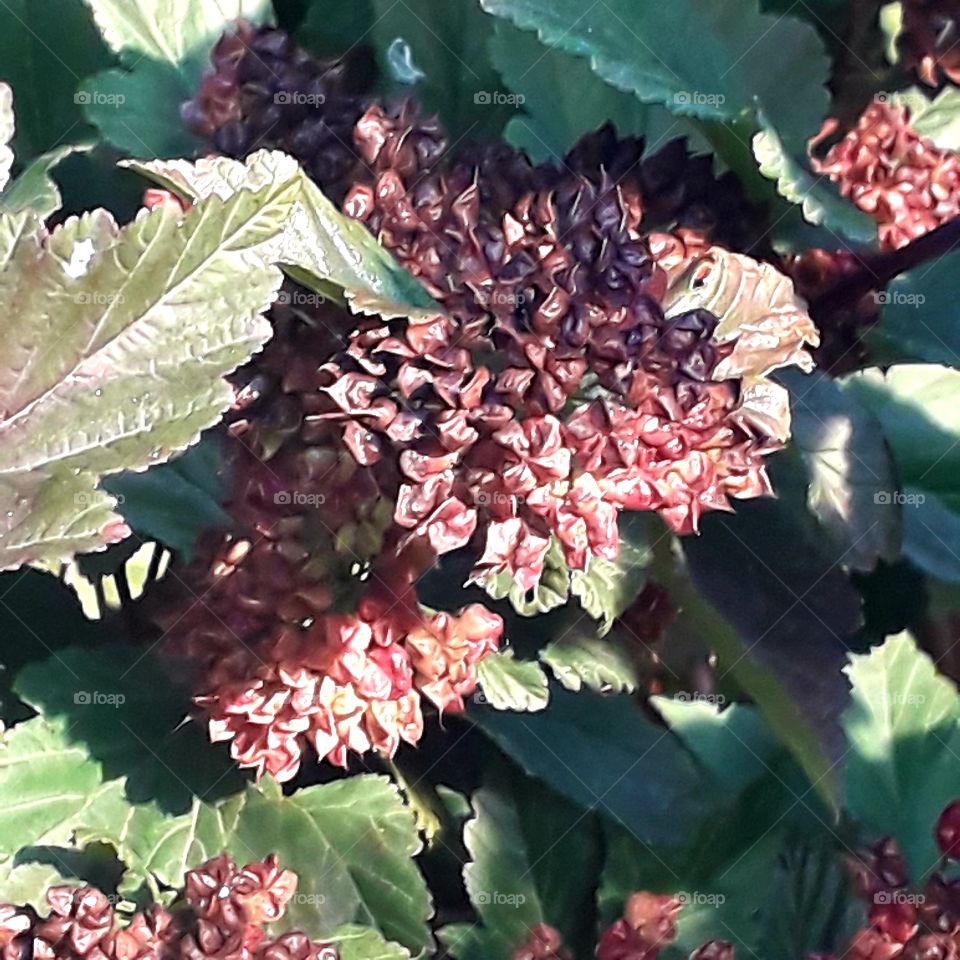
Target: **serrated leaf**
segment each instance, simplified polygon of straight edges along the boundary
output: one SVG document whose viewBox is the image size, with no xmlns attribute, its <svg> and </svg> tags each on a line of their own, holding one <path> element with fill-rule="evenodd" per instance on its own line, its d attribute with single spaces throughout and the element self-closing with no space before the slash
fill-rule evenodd
<svg viewBox="0 0 960 960">
<path fill-rule="evenodd" d="M 289 906 L 285 923 L 323 939 L 346 922 L 373 925 L 417 953 L 429 945 L 430 896 L 412 858 L 420 849 L 413 813 L 403 802 L 395 786 L 382 776 L 363 776 L 299 790 L 289 799 L 270 781 L 238 793 L 239 777 L 224 750 L 211 745 L 198 725 L 180 722 L 189 697 L 171 684 L 155 682 L 159 666 L 134 647 L 71 648 L 48 661 L 22 670 L 15 689 L 43 715 L 14 728 L 11 737 L 29 729 L 47 737 L 44 743 L 23 742 L 17 756 L 42 753 L 47 766 L 24 759 L 6 781 L 0 757 L 0 830 L 14 851 L 26 842 L 62 842 L 62 832 L 75 833 L 79 842 L 101 840 L 114 843 L 129 871 L 122 890 L 133 891 L 146 876 L 176 889 L 184 871 L 225 850 L 243 864 L 275 852 L 300 878 L 298 896 Z M 15 828 L 17 813 L 5 798 L 21 797 L 50 840 L 32 841 Z M 8 852 L 0 836 L 0 857 Z M 3 816 L 11 820 L 4 832 Z"/>
<path fill-rule="evenodd" d="M 481 789 L 471 797 L 475 816 L 467 822 L 464 831 L 464 843 L 472 859 L 464 868 L 464 882 L 472 904 L 487 930 L 493 935 L 499 953 L 505 956 L 524 943 L 531 928 L 544 920 L 544 911 L 530 871 L 532 860 L 526 849 L 517 809 L 506 796 L 494 790 Z"/>
<path fill-rule="evenodd" d="M 706 800 L 699 787 L 701 775 L 681 745 L 647 720 L 629 696 L 600 697 L 591 693 L 553 690 L 547 710 L 529 714 L 474 709 L 468 716 L 529 774 L 543 780 L 568 799 L 626 826 L 643 842 L 677 843 L 705 808 Z"/>
<path fill-rule="evenodd" d="M 546 677 L 537 662 L 516 660 L 511 649 L 486 655 L 478 666 L 478 678 L 484 702 L 498 710 L 533 711 L 541 710 L 548 704 L 549 694 Z"/>
<path fill-rule="evenodd" d="M 960 367 L 960 326 L 955 321 L 957 304 L 960 293 L 957 278 L 960 274 L 960 252 L 955 251 L 900 275 L 882 292 L 874 294 L 882 308 L 879 322 L 868 330 L 866 337 L 875 354 L 884 364 L 917 361 Z"/>
<path fill-rule="evenodd" d="M 776 182 L 777 192 L 789 202 L 800 205 L 804 217 L 808 222 L 834 232 L 855 243 L 871 243 L 876 239 L 877 231 L 875 222 L 842 195 L 826 176 L 812 174 L 808 167 L 804 155 L 793 154 L 785 148 L 775 128 L 766 122 L 753 139 L 752 146 L 761 174 Z"/>
<path fill-rule="evenodd" d="M 844 773 L 844 794 L 848 811 L 874 835 L 890 835 L 897 840 L 908 862 L 913 882 L 919 885 L 923 879 L 941 860 L 932 829 L 941 810 L 960 795 L 960 698 L 950 680 L 939 674 L 930 658 L 918 649 L 909 634 L 898 634 L 866 655 L 852 656 L 847 672 L 852 685 L 852 703 L 843 720 L 850 747 Z"/>
<path fill-rule="evenodd" d="M 917 134 L 930 140 L 942 150 L 960 151 L 960 89 L 947 85 L 931 100 L 923 90 L 915 87 L 892 94 L 890 98 L 894 105 L 907 107 L 910 111 L 910 125 Z"/>
<path fill-rule="evenodd" d="M 119 510 L 134 532 L 148 538 L 154 538 L 172 550 L 179 552 L 189 561 L 197 537 L 201 530 L 229 529 L 233 522 L 221 505 L 226 495 L 220 474 L 220 450 L 216 437 L 209 437 L 170 462 L 153 467 L 144 472 L 127 472 L 106 479 L 103 485 L 107 492 L 120 498 Z"/>
<path fill-rule="evenodd" d="M 523 98 L 520 115 L 510 119 L 505 130 L 506 139 L 537 161 L 560 160 L 578 139 L 606 122 L 612 122 L 620 136 L 645 136 L 646 152 L 653 152 L 669 138 L 688 136 L 699 151 L 710 148 L 693 123 L 674 117 L 662 106 L 642 103 L 634 96 L 604 83 L 591 69 L 587 62 L 562 50 L 544 48 L 533 34 L 519 29 L 504 21 L 498 21 L 490 43 L 491 58 L 508 89 Z"/>
<path fill-rule="evenodd" d="M 894 463 L 879 421 L 851 392 L 842 390 L 835 381 L 818 371 L 805 375 L 789 369 L 780 373 L 781 382 L 791 391 L 792 439 L 802 453 L 809 477 L 808 505 L 842 550 L 840 561 L 862 571 L 871 571 L 880 558 L 891 564 L 899 557 L 901 545 L 901 513 L 892 495 L 898 484 Z"/>
<path fill-rule="evenodd" d="M 186 132 L 179 115 L 180 105 L 192 96 L 215 40 L 239 17 L 258 24 L 273 19 L 270 0 L 147 0 L 131 4 L 123 0 L 86 0 L 107 44 L 119 57 L 124 68 L 99 73 L 81 86 L 81 99 L 87 116 L 109 142 L 135 156 L 168 156 L 194 152 L 196 141 Z"/>
<path fill-rule="evenodd" d="M 601 636 L 609 632 L 615 619 L 626 609 L 639 593 L 647 577 L 647 569 L 653 554 L 647 544 L 648 520 L 642 513 L 624 513 L 619 516 L 619 553 L 615 561 L 594 555 L 590 558 L 587 569 L 570 571 L 570 591 L 587 613 L 597 621 Z"/>
<path fill-rule="evenodd" d="M 297 895 L 284 920 L 288 929 L 300 929 L 323 939 L 345 923 L 359 923 L 377 927 L 387 938 L 397 940 L 416 954 L 430 946 L 431 938 L 426 921 L 432 913 L 430 895 L 413 858 L 421 847 L 412 810 L 405 806 L 395 786 L 383 776 L 361 775 L 337 782 L 305 788 L 286 798 L 278 789 L 249 787 L 233 834 L 227 839 L 226 848 L 238 856 L 259 858 L 273 852 L 300 877 Z"/>
<path fill-rule="evenodd" d="M 578 693 L 584 686 L 598 693 L 612 693 L 633 692 L 636 687 L 636 671 L 629 655 L 619 642 L 615 633 L 602 637 L 597 635 L 595 631 L 574 627 L 560 638 L 547 644 L 539 653 L 541 661 L 549 666 L 557 680 L 568 690 Z"/>
<path fill-rule="evenodd" d="M 340 960 L 410 960 L 411 953 L 397 942 L 388 941 L 375 929 L 354 924 L 348 924 L 338 928 L 328 939 L 337 947 Z"/>
<path fill-rule="evenodd" d="M 238 191 L 259 189 L 264 183 L 289 177 L 296 181 L 298 191 L 297 204 L 291 215 L 284 238 L 282 262 L 297 276 L 307 275 L 342 287 L 354 309 L 390 317 L 431 317 L 442 311 L 423 287 L 397 263 L 386 249 L 378 244 L 361 223 L 342 214 L 299 169 L 291 158 L 279 152 L 258 151 L 242 162 L 223 157 L 205 158 L 193 163 L 183 160 L 132 162 L 127 165 L 184 197 L 199 202 L 212 196 L 233 197 Z"/>
<path fill-rule="evenodd" d="M 644 103 L 663 103 L 678 115 L 732 121 L 761 109 L 776 124 L 788 145 L 799 145 L 817 130 L 828 105 L 824 84 L 828 75 L 828 61 L 821 41 L 811 26 L 783 17 L 761 14 L 754 0 L 683 0 L 665 5 L 621 0 L 586 9 L 575 0 L 480 0 L 484 9 L 525 29 L 537 31 L 542 43 L 588 59 L 593 70 L 613 87 L 636 94 Z"/>
<path fill-rule="evenodd" d="M 50 171 L 69 155 L 90 149 L 91 145 L 80 145 L 74 144 L 59 147 L 40 156 L 27 166 L 0 196 L 0 213 L 13 214 L 30 211 L 44 219 L 60 209 L 62 200 L 59 188 L 50 175 Z"/>
<path fill-rule="evenodd" d="M 275 297 L 283 275 L 272 263 L 297 195 L 297 179 L 288 179 L 254 192 L 242 191 L 224 202 L 215 197 L 202 202 L 183 217 L 169 204 L 121 229 L 103 210 L 72 220 L 47 235 L 39 224 L 19 237 L 0 279 L 0 308 L 7 320 L 0 332 L 0 353 L 8 365 L 0 371 L 0 506 L 3 515 L 0 566 L 9 567 L 25 562 L 66 559 L 75 552 L 120 539 L 127 533 L 110 496 L 94 487 L 102 475 L 157 463 L 192 443 L 229 405 L 233 391 L 222 377 L 244 362 L 270 336 L 271 327 L 262 314 Z"/>
<path fill-rule="evenodd" d="M 594 941 L 593 896 L 600 869 L 600 848 L 597 822 L 550 791 L 513 775 L 503 775 L 473 794 L 471 799 L 474 815 L 464 827 L 464 844 L 471 858 L 463 870 L 465 888 L 482 923 L 482 935 L 491 956 L 508 956 L 528 939 L 529 932 L 537 923 L 545 922 L 559 930 L 569 949 L 590 950 Z"/>
</svg>

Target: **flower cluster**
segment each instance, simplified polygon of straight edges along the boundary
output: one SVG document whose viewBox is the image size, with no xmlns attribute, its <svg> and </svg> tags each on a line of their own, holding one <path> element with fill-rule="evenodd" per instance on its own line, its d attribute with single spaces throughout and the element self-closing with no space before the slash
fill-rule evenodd
<svg viewBox="0 0 960 960">
<path fill-rule="evenodd" d="M 676 940 L 676 922 L 683 905 L 680 899 L 667 895 L 657 895 L 642 891 L 631 895 L 626 902 L 623 916 L 601 933 L 596 949 L 596 960 L 656 960 L 660 950 Z M 541 923 L 532 928 L 527 941 L 511 953 L 511 960 L 569 960 L 570 955 L 563 945 L 561 935 L 549 925 Z M 704 944 L 692 954 L 691 960 L 734 960 L 734 947 L 726 941 L 713 940 Z"/>
<path fill-rule="evenodd" d="M 940 149 L 917 133 L 911 126 L 909 109 L 876 99 L 867 108 L 854 128 L 830 150 L 823 160 L 813 162 L 818 172 L 828 175 L 853 202 L 877 222 L 881 246 L 887 249 L 897 249 L 953 218 L 960 212 L 960 157 L 952 151 Z"/>
<path fill-rule="evenodd" d="M 337 960 L 337 951 L 331 945 L 314 942 L 304 933 L 290 932 L 270 938 L 263 927 L 281 919 L 298 883 L 294 872 L 281 869 L 273 856 L 240 868 L 224 853 L 186 874 L 182 905 L 170 911 L 156 904 L 121 925 L 108 897 L 93 887 L 52 886 L 46 893 L 50 914 L 42 918 L 32 908 L 0 904 L 0 946 L 5 960 L 214 960 Z"/>
<path fill-rule="evenodd" d="M 217 45 L 212 72 L 184 113 L 195 130 L 234 154 L 269 144 L 288 149 L 334 194 L 350 169 L 342 208 L 370 230 L 438 301 L 444 313 L 411 319 L 359 317 L 290 285 L 272 312 L 275 338 L 236 378 L 237 402 L 231 420 L 234 530 L 206 541 L 185 581 L 200 584 L 197 596 L 176 595 L 158 616 L 170 650 L 197 672 L 198 703 L 209 713 L 211 737 L 229 741 L 237 762 L 285 780 L 296 774 L 305 745 L 338 764 L 371 748 L 388 755 L 421 736 L 423 697 L 441 711 L 459 711 L 477 682 L 477 663 L 499 645 L 502 620 L 476 604 L 456 614 L 427 611 L 417 603 L 415 581 L 446 553 L 470 551 L 473 583 L 506 575 L 526 591 L 538 587 L 551 545 L 558 546 L 569 569 L 588 570 L 594 558 L 614 559 L 619 551 L 618 514 L 623 510 L 656 510 L 678 533 L 696 532 L 701 513 L 770 492 L 763 461 L 785 439 L 781 394 L 764 376 L 779 365 L 808 362 L 804 347 L 817 336 L 807 318 L 758 323 L 752 341 L 700 306 L 668 307 L 714 281 L 718 238 L 742 228 L 744 208 L 729 176 L 715 182 L 707 158 L 690 158 L 682 144 L 645 159 L 641 140 L 619 139 L 609 127 L 581 141 L 560 166 L 533 164 L 520 152 L 496 143 L 453 154 L 437 121 L 421 118 L 413 104 L 359 106 L 337 87 L 338 67 L 311 62 L 279 31 L 241 26 Z M 331 131 L 352 115 L 352 158 L 325 175 L 301 129 L 328 118 Z M 268 62 L 273 79 L 267 84 L 256 61 Z"/>
<path fill-rule="evenodd" d="M 904 861 L 895 843 L 888 838 L 879 842 L 853 864 L 856 893 L 868 904 L 868 925 L 855 934 L 843 955 L 854 960 L 892 960 L 901 956 L 906 960 L 951 960 L 960 954 L 960 882 L 936 872 L 929 877 L 921 893 L 911 893 Z M 941 812 L 934 833 L 945 860 L 960 861 L 960 801 L 955 801 Z"/>
</svg>

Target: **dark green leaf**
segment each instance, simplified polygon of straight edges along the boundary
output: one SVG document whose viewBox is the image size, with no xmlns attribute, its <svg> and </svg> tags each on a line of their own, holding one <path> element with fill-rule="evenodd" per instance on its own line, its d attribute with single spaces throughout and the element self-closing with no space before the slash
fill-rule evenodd
<svg viewBox="0 0 960 960">
<path fill-rule="evenodd" d="M 559 792 L 586 809 L 594 810 L 628 827 L 642 842 L 667 842 L 679 840 L 706 803 L 697 786 L 700 776 L 686 753 L 668 733 L 649 723 L 628 696 L 601 697 L 585 692 L 575 694 L 556 689 L 546 710 L 532 714 L 505 713 L 476 709 L 469 716 L 531 775 L 542 779 Z"/>
<path fill-rule="evenodd" d="M 734 120 L 762 109 L 791 149 L 799 146 L 818 129 L 826 111 L 828 63 L 822 43 L 812 27 L 787 18 L 760 14 L 754 0 L 680 0 L 666 5 L 619 0 L 588 8 L 572 0 L 480 0 L 484 9 L 526 30 L 536 30 L 544 44 L 588 59 L 593 70 L 613 87 L 636 94 L 645 103 L 665 103 L 675 114 L 717 120 Z"/>
<path fill-rule="evenodd" d="M 892 563 L 900 554 L 900 510 L 893 497 L 898 482 L 893 461 L 880 424 L 872 412 L 825 374 L 816 372 L 806 375 L 794 370 L 782 371 L 779 378 L 791 393 L 792 439 L 802 453 L 809 479 L 808 500 L 810 508 L 831 535 L 840 552 L 841 562 L 863 571 L 873 570 L 879 558 Z"/>
</svg>

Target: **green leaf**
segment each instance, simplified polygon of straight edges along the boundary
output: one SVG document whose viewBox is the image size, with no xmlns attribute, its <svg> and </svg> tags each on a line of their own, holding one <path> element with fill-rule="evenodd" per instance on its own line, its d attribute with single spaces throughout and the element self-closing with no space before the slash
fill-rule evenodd
<svg viewBox="0 0 960 960">
<path fill-rule="evenodd" d="M 13 729 L 12 737 L 29 728 L 46 737 L 45 745 L 25 742 L 23 753 L 42 753 L 51 766 L 22 764 L 16 780 L 4 781 L 0 766 L 0 798 L 21 796 L 50 838 L 36 841 L 12 827 L 16 813 L 3 801 L 12 826 L 4 832 L 14 852 L 25 843 L 62 842 L 63 835 L 76 834 L 80 841 L 104 840 L 114 844 L 130 871 L 122 889 L 130 892 L 146 877 L 176 889 L 185 870 L 224 850 L 244 863 L 273 852 L 300 877 L 298 896 L 288 909 L 288 926 L 324 938 L 344 923 L 372 924 L 416 953 L 429 944 L 430 897 L 412 858 L 420 849 L 413 813 L 402 801 L 396 787 L 383 777 L 363 776 L 300 790 L 287 799 L 272 781 L 237 793 L 240 778 L 224 751 L 210 744 L 197 724 L 180 722 L 189 698 L 170 683 L 156 683 L 158 664 L 133 647 L 99 647 L 95 652 L 75 647 L 44 663 L 27 666 L 17 679 L 16 690 L 43 715 Z M 7 853 L 0 837 L 0 856 Z M 60 737 L 52 740 L 47 727 Z"/>
<path fill-rule="evenodd" d="M 593 946 L 592 899 L 599 872 L 600 847 L 597 823 L 571 804 L 527 780 L 512 775 L 479 790 L 472 797 L 474 816 L 464 827 L 464 843 L 472 860 L 464 868 L 465 887 L 483 926 L 483 935 L 492 956 L 507 956 L 526 941 L 533 926 L 544 921 L 559 930 L 569 948 L 589 950 Z"/>
<path fill-rule="evenodd" d="M 651 698 L 651 703 L 664 719 L 672 731 L 725 789 L 734 792 L 767 773 L 768 765 L 780 748 L 755 708 L 749 705 L 735 704 L 722 708 L 722 703 L 710 698 L 701 699 L 688 696 L 675 698 L 656 696 Z"/>
<path fill-rule="evenodd" d="M 233 392 L 223 377 L 242 363 L 269 338 L 272 329 L 262 315 L 275 296 L 283 276 L 272 263 L 298 194 L 298 179 L 292 176 L 254 192 L 242 191 L 223 202 L 211 197 L 182 217 L 171 204 L 120 229 L 105 211 L 94 211 L 47 234 L 39 224 L 21 234 L 0 277 L 0 308 L 7 322 L 0 330 L 0 353 L 8 365 L 0 371 L 0 507 L 3 514 L 0 566 L 11 567 L 26 562 L 67 559 L 72 553 L 121 539 L 128 530 L 113 509 L 114 499 L 95 487 L 100 477 L 124 469 L 143 469 L 190 445 L 230 404 Z"/>
<path fill-rule="evenodd" d="M 371 23 L 375 21 L 372 0 L 355 0 L 351 3 L 331 3 L 327 0 L 312 0 L 296 32 L 297 40 L 314 55 L 325 57 L 341 57 L 347 51 L 369 41 L 368 34 Z M 283 14 L 279 5 L 274 3 L 280 23 L 283 27 Z"/>
<path fill-rule="evenodd" d="M 411 953 L 398 943 L 385 940 L 377 930 L 354 924 L 348 924 L 336 929 L 329 939 L 337 948 L 340 960 L 410 960 Z"/>
<path fill-rule="evenodd" d="M 126 472 L 106 479 L 103 486 L 108 493 L 119 498 L 119 510 L 134 532 L 148 538 L 156 539 L 172 550 L 182 553 L 189 561 L 199 531 L 209 529 L 229 529 L 233 522 L 221 505 L 225 495 L 220 474 L 220 449 L 216 437 L 209 437 L 170 462 L 153 467 L 142 473 Z"/>
<path fill-rule="evenodd" d="M 860 598 L 840 566 L 837 552 L 823 535 L 822 528 L 807 508 L 807 493 L 802 470 L 788 452 L 774 459 L 771 470 L 777 498 L 740 503 L 736 515 L 704 517 L 701 536 L 682 540 L 692 584 L 680 576 L 668 586 L 688 628 L 701 634 L 716 652 L 722 677 L 728 670 L 760 708 L 768 725 L 796 758 L 821 795 L 835 804 L 837 791 L 835 766 L 843 752 L 839 718 L 847 699 L 847 686 L 841 673 L 848 643 L 861 624 Z"/>
<path fill-rule="evenodd" d="M 927 365 L 899 365 L 886 372 L 871 370 L 845 378 L 842 388 L 875 413 L 880 422 L 896 463 L 899 484 L 886 491 L 886 498 L 898 505 L 903 517 L 903 554 L 933 576 L 952 582 L 960 580 L 960 429 L 957 406 L 960 401 L 960 371 Z"/>
<path fill-rule="evenodd" d="M 259 858 L 273 852 L 300 877 L 297 894 L 284 920 L 287 929 L 301 929 L 318 938 L 330 937 L 345 922 L 377 927 L 388 939 L 396 940 L 416 954 L 430 946 L 431 939 L 427 921 L 433 911 L 429 893 L 414 860 L 421 847 L 412 810 L 404 804 L 396 788 L 385 776 L 359 775 L 340 781 L 301 789 L 286 798 L 275 785 L 248 788 L 234 828 L 226 840 L 225 849 L 239 858 Z"/>
<path fill-rule="evenodd" d="M 530 775 L 542 779 L 567 798 L 589 810 L 594 810 L 628 827 L 642 842 L 677 842 L 707 804 L 699 789 L 700 774 L 679 744 L 647 720 L 628 696 L 601 697 L 588 693 L 574 694 L 556 689 L 546 710 L 533 714 L 505 713 L 488 710 L 471 710 L 470 718 Z"/>
<path fill-rule="evenodd" d="M 645 583 L 652 554 L 648 545 L 649 519 L 643 513 L 625 513 L 619 516 L 619 556 L 612 561 L 596 556 L 591 557 L 587 569 L 571 571 L 570 591 L 579 601 L 584 610 L 599 622 L 599 631 L 601 636 L 609 632 L 615 619 L 634 601 Z"/>
<path fill-rule="evenodd" d="M 890 835 L 900 844 L 917 885 L 940 861 L 932 829 L 941 810 L 960 795 L 960 698 L 950 680 L 938 673 L 930 657 L 918 650 L 910 635 L 900 633 L 866 655 L 852 657 L 847 672 L 853 687 L 852 704 L 843 720 L 850 748 L 844 773 L 844 793 L 847 810 L 867 828 L 871 836 Z"/>
<path fill-rule="evenodd" d="M 663 103 L 678 115 L 732 121 L 761 109 L 791 148 L 799 146 L 819 128 L 827 106 L 828 61 L 822 43 L 812 27 L 793 20 L 759 13 L 755 0 L 681 0 L 665 5 L 616 0 L 603 6 L 585 8 L 574 0 L 480 0 L 484 9 L 527 30 L 535 30 L 544 44 L 587 59 L 595 73 L 617 89 L 634 93 L 645 103 Z"/>
<path fill-rule="evenodd" d="M 841 562 L 862 571 L 871 571 L 879 558 L 891 563 L 899 557 L 901 542 L 901 515 L 892 495 L 898 484 L 894 463 L 879 421 L 851 392 L 842 390 L 834 380 L 817 371 L 806 375 L 788 369 L 779 378 L 790 391 L 793 441 L 801 451 L 809 478 L 808 505 L 842 551 Z"/>
<path fill-rule="evenodd" d="M 0 212 L 10 214 L 31 211 L 44 219 L 60 209 L 62 200 L 59 188 L 50 175 L 50 171 L 69 155 L 90 149 L 90 145 L 64 145 L 44 154 L 34 160 L 0 196 Z"/>
<path fill-rule="evenodd" d="M 782 142 L 776 129 L 761 117 L 762 129 L 753 138 L 752 146 L 761 173 L 766 177 L 776 181 L 777 192 L 791 203 L 800 204 L 804 218 L 810 223 L 823 227 L 856 243 L 871 243 L 876 239 L 877 231 L 875 222 L 842 195 L 826 176 L 815 175 L 809 170 L 805 155 L 789 151 Z"/>
<path fill-rule="evenodd" d="M 578 692 L 584 686 L 598 693 L 611 693 L 633 692 L 636 687 L 636 672 L 631 658 L 618 640 L 616 633 L 601 637 L 593 630 L 574 626 L 559 638 L 546 645 L 539 653 L 541 661 L 549 666 L 557 680 L 568 690 Z"/>
<path fill-rule="evenodd" d="M 63 144 L 89 140 L 94 132 L 84 120 L 81 99 L 76 96 L 77 88 L 83 79 L 111 64 L 112 59 L 98 34 L 84 0 L 53 0 L 40 4 L 27 0 L 6 0 L 0 8 L 0 78 L 12 86 L 17 114 L 17 129 L 14 146 L 19 163 L 25 164 Z"/>
<path fill-rule="evenodd" d="M 499 710 L 535 711 L 545 709 L 549 699 L 547 679 L 539 665 L 535 662 L 515 660 L 513 649 L 487 655 L 478 666 L 478 678 L 482 693 L 482 701 Z"/>
<path fill-rule="evenodd" d="M 445 0 L 405 0 L 401 4 L 389 0 L 373 0 L 373 16 L 370 32 L 384 72 L 389 75 L 389 50 L 398 38 L 407 43 L 414 63 L 426 75 L 413 91 L 428 112 L 438 114 L 454 140 L 499 135 L 507 118 L 516 112 L 516 104 L 508 101 L 498 75 L 488 59 L 488 43 L 495 25 L 474 2 L 449 2 Z"/>
<path fill-rule="evenodd" d="M 83 85 L 80 96 L 87 116 L 109 142 L 135 156 L 167 156 L 193 152 L 197 142 L 185 132 L 179 114 L 180 104 L 192 97 L 213 44 L 235 19 L 242 18 L 257 24 L 272 19 L 270 0 L 146 0 L 132 5 L 122 0 L 87 0 L 106 43 L 119 57 L 123 68 L 99 74 Z"/>
<path fill-rule="evenodd" d="M 916 133 L 930 140 L 938 147 L 944 150 L 960 151 L 960 90 L 952 86 L 946 86 L 931 100 L 924 91 L 916 87 L 894 93 L 891 97 L 892 104 L 907 107 L 910 111 L 910 124 Z"/>
<path fill-rule="evenodd" d="M 651 152 L 668 139 L 684 135 L 694 137 L 696 148 L 706 150 L 708 146 L 693 124 L 682 118 L 676 118 L 659 105 L 641 103 L 638 99 L 603 82 L 584 60 L 558 49 L 545 49 L 533 34 L 516 28 L 504 21 L 498 21 L 490 44 L 491 57 L 505 84 L 512 92 L 523 97 L 521 115 L 510 119 L 505 130 L 507 140 L 537 161 L 558 160 L 583 136 L 609 121 L 613 123 L 621 136 L 645 136 L 647 152 Z"/>
<path fill-rule="evenodd" d="M 531 874 L 531 866 L 536 854 L 526 849 L 517 808 L 509 799 L 490 789 L 482 789 L 473 795 L 472 802 L 475 814 L 464 829 L 464 842 L 472 860 L 464 867 L 464 880 L 471 902 L 486 928 L 493 936 L 497 952 L 505 956 L 524 943 L 531 928 L 544 920 L 544 910 Z"/>
<path fill-rule="evenodd" d="M 879 323 L 868 331 L 867 340 L 883 363 L 918 361 L 960 367 L 960 326 L 956 321 L 957 302 L 960 295 L 957 279 L 960 268 L 960 252 L 953 252 L 900 275 L 883 291 L 874 295 L 882 307 Z"/>
<path fill-rule="evenodd" d="M 283 240 L 280 260 L 295 277 L 309 284 L 317 280 L 342 287 L 354 309 L 386 316 L 431 317 L 441 309 L 414 278 L 399 266 L 387 250 L 379 245 L 361 223 L 342 214 L 300 170 L 292 159 L 279 152 L 257 151 L 243 162 L 223 157 L 205 158 L 193 163 L 184 160 L 132 162 L 127 165 L 185 198 L 200 202 L 213 196 L 232 197 L 239 191 L 258 190 L 271 181 L 289 178 L 296 183 L 298 194 Z"/>
</svg>

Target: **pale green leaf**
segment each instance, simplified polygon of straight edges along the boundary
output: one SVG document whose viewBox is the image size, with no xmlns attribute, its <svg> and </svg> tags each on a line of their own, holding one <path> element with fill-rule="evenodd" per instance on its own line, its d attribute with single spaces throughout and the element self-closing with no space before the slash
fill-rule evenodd
<svg viewBox="0 0 960 960">
<path fill-rule="evenodd" d="M 340 960 L 410 960 L 411 954 L 407 949 L 395 942 L 385 940 L 377 930 L 354 924 L 347 924 L 337 929 L 328 939 L 337 947 Z"/>
<path fill-rule="evenodd" d="M 850 747 L 845 766 L 844 794 L 847 811 L 867 828 L 871 836 L 890 835 L 898 842 L 908 862 L 912 878 L 917 885 L 941 860 L 932 829 L 942 809 L 960 795 L 960 697 L 952 683 L 939 673 L 927 654 L 920 651 L 909 634 L 898 634 L 868 654 L 852 656 L 847 672 L 852 686 L 852 703 L 843 720 Z"/>
<path fill-rule="evenodd" d="M 788 201 L 801 205 L 803 216 L 810 223 L 823 227 L 857 243 L 869 243 L 875 240 L 877 232 L 875 222 L 848 200 L 842 197 L 827 177 L 813 174 L 807 166 L 806 157 L 792 153 L 784 146 L 775 128 L 764 122 L 762 129 L 753 138 L 752 147 L 761 173 L 766 177 L 776 181 L 777 192 Z"/>
<path fill-rule="evenodd" d="M 556 678 L 566 689 L 577 692 L 585 686 L 599 693 L 612 693 L 631 692 L 636 688 L 636 671 L 631 658 L 617 638 L 616 633 L 601 637 L 592 630 L 573 627 L 560 638 L 549 643 L 539 651 L 540 660 L 550 668 Z"/>
<path fill-rule="evenodd" d="M 0 352 L 6 363 L 0 374 L 0 510 L 4 515 L 0 566 L 60 558 L 122 538 L 127 528 L 113 511 L 113 499 L 95 487 L 99 477 L 124 469 L 143 469 L 190 445 L 229 405 L 233 391 L 222 377 L 241 364 L 270 337 L 271 327 L 262 314 L 275 297 L 283 275 L 273 264 L 296 198 L 299 181 L 295 177 L 254 191 L 241 191 L 225 202 L 209 197 L 183 217 L 169 204 L 121 229 L 104 210 L 71 220 L 47 235 L 39 225 L 21 234 L 0 277 L 0 308 L 6 320 L 0 331 Z"/>
<path fill-rule="evenodd" d="M 311 278 L 327 281 L 342 288 L 355 309 L 387 316 L 430 317 L 440 312 L 440 308 L 414 278 L 399 266 L 386 249 L 379 245 L 362 224 L 342 214 L 310 179 L 300 172 L 292 158 L 278 152 L 258 151 L 242 162 L 223 157 L 204 158 L 194 163 L 182 160 L 133 162 L 128 165 L 187 199 L 196 200 L 217 196 L 226 199 L 240 190 L 257 190 L 263 183 L 290 177 L 296 180 L 299 193 L 285 233 L 281 261 L 298 279 Z"/>
<path fill-rule="evenodd" d="M 513 650 L 505 650 L 485 656 L 478 666 L 478 678 L 482 693 L 482 700 L 498 710 L 535 711 L 543 709 L 547 705 L 549 698 L 546 676 L 537 662 L 516 660 Z"/>
</svg>

